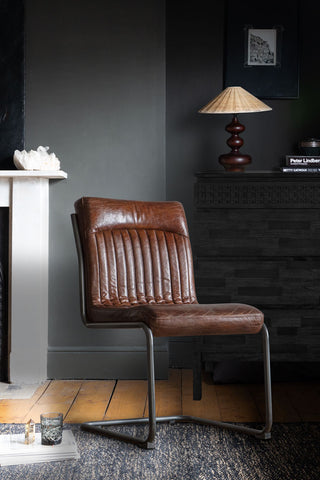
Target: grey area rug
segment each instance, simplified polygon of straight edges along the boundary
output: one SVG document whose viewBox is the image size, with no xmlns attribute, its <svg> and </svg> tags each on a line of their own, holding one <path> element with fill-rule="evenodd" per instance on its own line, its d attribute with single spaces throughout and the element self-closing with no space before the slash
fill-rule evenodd
<svg viewBox="0 0 320 480">
<path fill-rule="evenodd" d="M 284 424 L 274 425 L 272 439 L 267 441 L 255 439 L 246 435 L 211 427 L 186 424 L 173 425 L 163 424 L 157 426 L 156 446 L 154 450 L 143 450 L 133 445 L 81 431 L 79 425 L 65 425 L 73 431 L 81 457 L 78 461 L 69 461 L 19 466 L 0 467 L 0 479 L 11 480 L 28 479 L 47 480 L 100 480 L 109 479 L 118 480 L 271 480 L 320 480 L 320 424 Z M 22 431 L 22 425 L 11 426 L 3 424 L 0 428 L 0 433 L 18 433 Z M 133 427 L 131 431 L 137 432 L 137 427 Z"/>
</svg>

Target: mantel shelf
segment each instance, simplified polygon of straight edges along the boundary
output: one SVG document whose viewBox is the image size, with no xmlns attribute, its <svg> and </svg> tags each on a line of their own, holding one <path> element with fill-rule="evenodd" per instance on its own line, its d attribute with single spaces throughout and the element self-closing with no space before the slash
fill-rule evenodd
<svg viewBox="0 0 320 480">
<path fill-rule="evenodd" d="M 61 170 L 53 171 L 49 171 L 19 170 L 0 170 L 0 178 L 3 177 L 7 178 L 24 177 L 34 177 L 38 178 L 57 179 L 65 179 L 69 176 L 68 175 L 67 173 Z"/>
</svg>

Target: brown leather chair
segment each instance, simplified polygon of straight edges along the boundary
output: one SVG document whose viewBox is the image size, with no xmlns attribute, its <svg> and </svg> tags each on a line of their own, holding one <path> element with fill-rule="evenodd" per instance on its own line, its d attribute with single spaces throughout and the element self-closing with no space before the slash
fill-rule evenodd
<svg viewBox="0 0 320 480">
<path fill-rule="evenodd" d="M 254 435 L 259 438 L 266 439 L 271 437 L 272 413 L 269 343 L 268 333 L 262 312 L 252 306 L 241 304 L 198 304 L 195 290 L 191 249 L 186 220 L 182 205 L 177 202 L 146 202 L 84 197 L 75 202 L 75 212 L 72 217 L 79 262 L 82 319 L 88 328 L 140 328 L 145 332 L 147 348 L 149 418 L 118 420 L 84 423 L 83 429 L 132 442 L 146 448 L 153 448 L 157 422 L 185 421 L 224 427 Z M 208 420 L 191 416 L 155 417 L 155 390 L 153 336 L 158 337 L 255 334 L 262 332 L 264 366 L 266 416 L 265 426 L 261 429 L 235 424 Z M 110 426 L 131 423 L 148 423 L 148 432 L 146 438 L 138 438 L 110 430 Z"/>
</svg>

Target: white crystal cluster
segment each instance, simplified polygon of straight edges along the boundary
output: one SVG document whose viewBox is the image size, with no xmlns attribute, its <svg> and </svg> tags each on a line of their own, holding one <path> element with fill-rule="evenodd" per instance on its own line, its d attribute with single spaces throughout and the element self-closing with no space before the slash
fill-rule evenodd
<svg viewBox="0 0 320 480">
<path fill-rule="evenodd" d="M 31 149 L 28 153 L 26 150 L 21 151 L 15 150 L 13 158 L 14 163 L 17 168 L 21 170 L 39 170 L 54 171 L 60 169 L 60 162 L 54 153 L 48 153 L 49 147 L 39 146 L 36 151 Z"/>
</svg>

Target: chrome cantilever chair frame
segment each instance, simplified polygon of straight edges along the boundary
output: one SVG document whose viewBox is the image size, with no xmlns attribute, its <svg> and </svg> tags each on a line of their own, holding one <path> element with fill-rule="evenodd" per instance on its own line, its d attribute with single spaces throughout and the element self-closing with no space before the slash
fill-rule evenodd
<svg viewBox="0 0 320 480">
<path fill-rule="evenodd" d="M 95 329 L 104 328 L 122 328 L 127 329 L 138 328 L 143 330 L 146 338 L 147 352 L 148 410 L 150 411 L 148 417 L 116 420 L 86 422 L 81 425 L 81 429 L 91 432 L 132 443 L 146 449 L 153 449 L 155 445 L 156 424 L 162 422 L 187 422 L 215 426 L 230 429 L 252 435 L 260 439 L 271 439 L 272 415 L 272 405 L 271 382 L 269 338 L 267 327 L 264 324 L 261 331 L 262 335 L 264 374 L 265 404 L 265 423 L 264 427 L 260 429 L 226 422 L 214 421 L 202 418 L 187 415 L 183 415 L 162 417 L 156 417 L 155 398 L 154 348 L 153 345 L 153 334 L 150 328 L 142 322 L 128 323 L 88 323 L 86 317 L 84 265 L 82 248 L 76 214 L 71 214 L 72 222 L 78 256 L 79 268 L 80 298 L 80 306 L 82 319 L 86 327 Z M 134 437 L 130 435 L 116 431 L 109 430 L 108 427 L 120 425 L 139 424 L 145 424 L 148 423 L 148 432 L 145 438 Z"/>
</svg>

